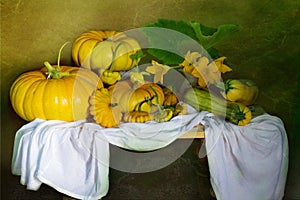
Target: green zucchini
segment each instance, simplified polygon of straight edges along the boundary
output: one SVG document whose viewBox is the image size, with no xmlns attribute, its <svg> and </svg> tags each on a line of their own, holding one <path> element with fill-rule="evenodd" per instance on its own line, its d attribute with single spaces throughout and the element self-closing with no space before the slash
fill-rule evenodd
<svg viewBox="0 0 300 200">
<path fill-rule="evenodd" d="M 248 107 L 241 103 L 231 102 L 217 96 L 207 91 L 197 87 L 193 87 L 186 92 L 184 96 L 184 101 L 188 104 L 195 108 L 198 111 L 206 111 L 210 112 L 219 117 L 222 117 L 234 124 L 242 126 L 247 124 L 251 121 L 252 115 L 250 110 Z"/>
</svg>

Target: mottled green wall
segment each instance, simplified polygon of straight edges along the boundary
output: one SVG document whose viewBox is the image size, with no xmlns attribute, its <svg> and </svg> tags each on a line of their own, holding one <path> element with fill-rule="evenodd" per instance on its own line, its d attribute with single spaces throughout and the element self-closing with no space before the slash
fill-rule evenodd
<svg viewBox="0 0 300 200">
<path fill-rule="evenodd" d="M 154 21 L 158 18 L 165 18 L 179 20 L 195 20 L 209 26 L 215 27 L 221 24 L 228 23 L 240 24 L 243 28 L 236 34 L 217 46 L 221 54 L 227 57 L 234 71 L 225 77 L 248 78 L 253 79 L 259 86 L 261 92 L 258 101 L 269 113 L 274 114 L 282 118 L 285 123 L 290 138 L 295 137 L 296 129 L 294 129 L 296 122 L 294 108 L 296 104 L 296 97 L 299 66 L 299 10 L 300 0 L 278 0 L 274 1 L 266 0 L 216 0 L 212 1 L 204 0 L 165 0 L 161 1 L 131 0 L 126 1 L 118 0 L 68 0 L 64 1 L 58 0 L 43 1 L 33 0 L 1 0 L 1 137 L 1 160 L 5 167 L 9 167 L 11 156 L 13 138 L 16 130 L 25 122 L 18 118 L 12 110 L 8 97 L 9 87 L 17 76 L 26 71 L 39 68 L 45 60 L 55 63 L 59 47 L 66 41 L 72 41 L 82 32 L 92 29 L 113 29 L 123 31 L 142 26 Z M 71 63 L 70 50 L 71 52 L 71 44 L 64 49 L 62 63 L 66 64 Z"/>
</svg>

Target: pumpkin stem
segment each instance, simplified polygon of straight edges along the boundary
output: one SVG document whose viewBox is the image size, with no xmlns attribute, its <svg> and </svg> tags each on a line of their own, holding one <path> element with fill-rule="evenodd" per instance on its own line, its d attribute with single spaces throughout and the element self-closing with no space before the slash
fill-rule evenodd
<svg viewBox="0 0 300 200">
<path fill-rule="evenodd" d="M 60 47 L 58 55 L 57 64 L 57 68 L 61 69 L 60 68 L 60 64 L 61 54 L 63 49 L 69 42 L 70 41 L 66 42 Z"/>
<path fill-rule="evenodd" d="M 157 106 L 159 112 L 162 116 L 164 114 L 165 110 L 164 111 L 159 103 L 159 100 L 158 95 L 155 89 L 151 86 L 148 87 L 156 94 L 152 97 L 154 97 L 156 101 L 155 105 L 154 103 L 153 105 Z"/>
<path fill-rule="evenodd" d="M 112 108 L 118 106 L 118 103 L 109 103 L 109 107 Z"/>
<path fill-rule="evenodd" d="M 48 61 L 43 62 L 45 63 L 43 64 L 47 67 L 48 71 L 47 73 L 46 71 L 47 79 L 53 78 L 54 79 L 59 79 L 65 76 L 69 76 L 69 72 L 62 72 L 60 66 L 61 53 L 63 49 L 69 42 L 67 42 L 63 44 L 60 49 L 58 55 L 57 65 L 55 69 Z"/>
<path fill-rule="evenodd" d="M 153 91 L 155 95 L 154 96 L 156 100 L 157 104 L 159 104 L 158 94 L 157 93 L 153 87 L 151 86 L 148 87 Z"/>
<path fill-rule="evenodd" d="M 112 72 L 114 67 L 116 57 L 116 53 L 121 45 L 123 44 L 122 40 L 116 47 L 114 51 L 112 48 L 113 53 L 112 58 L 112 62 L 110 67 L 109 70 L 110 71 Z"/>
<path fill-rule="evenodd" d="M 62 72 L 60 68 L 56 67 L 55 69 L 48 61 L 45 61 L 44 64 L 47 68 L 48 69 L 48 73 L 47 71 L 46 74 L 47 76 L 48 74 L 47 79 L 53 78 L 54 79 L 59 79 L 65 76 L 69 76 L 69 72 Z"/>
<path fill-rule="evenodd" d="M 130 58 L 136 63 L 136 67 L 139 72 L 138 64 L 139 62 L 139 58 L 140 59 L 146 56 L 147 55 L 143 54 L 143 51 L 139 49 L 135 54 L 130 55 Z"/>
</svg>

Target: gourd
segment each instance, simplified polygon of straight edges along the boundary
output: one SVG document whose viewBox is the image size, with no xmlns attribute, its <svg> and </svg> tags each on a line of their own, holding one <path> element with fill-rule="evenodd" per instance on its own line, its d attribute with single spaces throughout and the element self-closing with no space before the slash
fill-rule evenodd
<svg viewBox="0 0 300 200">
<path fill-rule="evenodd" d="M 170 108 L 163 108 L 160 106 L 153 106 L 150 111 L 150 115 L 153 120 L 157 122 L 165 122 L 169 121 L 173 117 L 173 113 L 174 113 L 172 109 Z"/>
<path fill-rule="evenodd" d="M 113 98 L 114 97 L 117 101 L 121 108 L 122 112 L 141 111 L 149 112 L 152 105 L 155 104 L 162 105 L 164 101 L 164 94 L 162 88 L 158 85 L 154 83 L 147 83 L 140 85 L 135 88 L 135 86 L 131 81 L 123 80 L 125 81 L 120 81 L 118 82 L 114 85 L 108 88 L 112 91 Z"/>
<path fill-rule="evenodd" d="M 211 94 L 207 91 L 204 90 L 197 87 L 193 87 L 186 92 L 184 96 L 184 100 L 198 111 L 206 111 L 211 112 L 217 116 L 222 117 L 223 117 L 232 123 L 241 126 L 246 125 L 251 121 L 252 115 L 250 110 L 248 107 L 241 103 L 239 103 L 227 101 L 218 97 L 213 94 Z"/>
<path fill-rule="evenodd" d="M 122 116 L 121 109 L 112 96 L 111 92 L 106 88 L 101 88 L 97 90 L 96 90 L 89 100 L 91 106 L 90 107 L 90 112 L 96 122 L 97 123 L 104 127 L 109 128 L 118 126 L 121 120 Z"/>
<path fill-rule="evenodd" d="M 221 93 L 225 99 L 229 100 L 229 101 L 242 103 L 247 106 L 250 105 L 254 104 L 258 96 L 259 91 L 257 86 L 252 80 L 244 79 L 230 79 L 225 81 L 224 86 L 224 91 L 221 91 Z M 220 86 L 220 83 L 217 83 L 217 86 Z"/>
<path fill-rule="evenodd" d="M 178 103 L 178 99 L 177 97 L 170 88 L 166 87 L 164 87 L 163 90 L 165 97 L 165 99 L 163 105 L 166 106 L 174 106 Z"/>
<path fill-rule="evenodd" d="M 80 34 L 75 40 L 72 47 L 72 57 L 76 65 L 91 69 L 96 72 L 100 76 L 105 70 L 109 69 L 111 71 L 125 71 L 130 69 L 136 66 L 138 59 L 134 59 L 130 56 L 136 54 L 140 47 L 139 43 L 134 39 L 128 36 L 121 32 L 113 31 L 91 30 Z"/>
<path fill-rule="evenodd" d="M 88 101 L 91 94 L 92 94 L 96 87 L 103 87 L 102 82 L 98 82 L 99 78 L 95 73 L 89 70 L 77 67 L 69 66 L 60 66 L 59 62 L 60 56 L 63 46 L 62 46 L 59 53 L 57 65 L 52 65 L 48 62 L 44 62 L 45 66 L 40 70 L 36 70 L 23 73 L 14 81 L 10 89 L 10 100 L 13 108 L 18 115 L 23 119 L 27 121 L 31 121 L 37 118 L 48 120 L 55 120 L 72 121 L 84 119 L 88 116 L 88 109 L 89 105 Z"/>
</svg>

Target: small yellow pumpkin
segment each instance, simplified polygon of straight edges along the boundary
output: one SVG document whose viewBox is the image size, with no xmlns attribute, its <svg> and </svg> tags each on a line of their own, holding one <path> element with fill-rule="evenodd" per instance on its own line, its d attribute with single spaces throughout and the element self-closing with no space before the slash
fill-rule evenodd
<svg viewBox="0 0 300 200">
<path fill-rule="evenodd" d="M 113 31 L 90 30 L 79 35 L 74 42 L 72 48 L 72 57 L 76 65 L 91 69 L 99 75 L 101 75 L 105 70 L 110 68 L 111 71 L 123 71 L 128 70 L 136 66 L 136 65 L 139 60 L 134 59 L 130 56 L 137 53 L 141 49 L 139 43 L 134 39 L 128 36 L 121 32 Z"/>
<path fill-rule="evenodd" d="M 122 109 L 122 112 L 141 111 L 149 112 L 152 104 L 155 104 L 162 105 L 164 101 L 164 94 L 162 89 L 158 84 L 152 83 L 146 83 L 141 85 L 136 88 L 134 88 L 134 83 L 133 85 L 131 81 L 120 81 L 118 82 L 114 85 L 108 89 L 112 91 L 112 95 L 117 99 L 117 101 Z"/>
<path fill-rule="evenodd" d="M 101 88 L 97 90 L 96 90 L 90 99 L 90 112 L 96 122 L 97 123 L 102 126 L 108 128 L 114 127 L 118 126 L 121 120 L 122 116 L 121 109 L 112 96 L 111 92 L 106 88 Z"/>
<path fill-rule="evenodd" d="M 252 80 L 244 79 L 229 79 L 224 83 L 225 91 L 221 94 L 228 100 L 234 102 L 238 102 L 243 104 L 247 106 L 250 105 L 254 104 L 258 96 L 259 91 L 257 86 Z"/>
<path fill-rule="evenodd" d="M 166 87 L 164 89 L 163 87 L 164 96 L 165 94 L 165 99 L 163 105 L 166 106 L 174 106 L 172 107 L 176 106 L 177 102 L 178 104 L 178 99 L 177 97 L 170 88 Z"/>
</svg>

